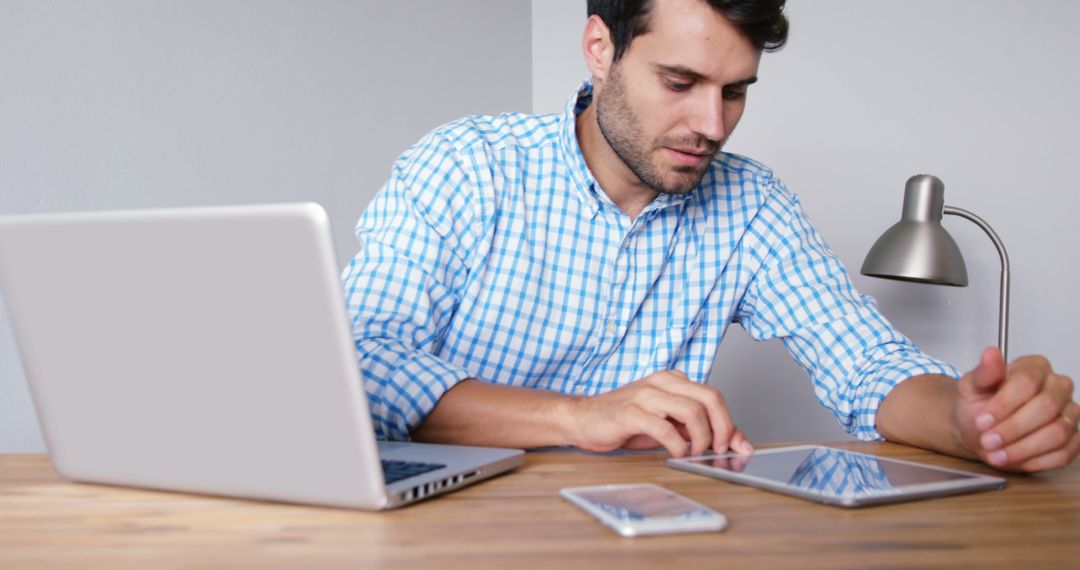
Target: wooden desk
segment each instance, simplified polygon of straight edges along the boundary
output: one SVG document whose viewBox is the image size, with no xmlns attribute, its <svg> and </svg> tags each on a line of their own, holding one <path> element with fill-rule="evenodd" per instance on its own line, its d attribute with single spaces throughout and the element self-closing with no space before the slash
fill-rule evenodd
<svg viewBox="0 0 1080 570">
<path fill-rule="evenodd" d="M 524 467 L 513 473 L 443 497 L 395 511 L 374 513 L 274 504 L 68 483 L 57 478 L 44 455 L 0 455 L 0 569 L 92 567 L 125 568 L 431 567 L 436 568 L 676 568 L 676 563 L 697 567 L 850 567 L 891 566 L 1050 568 L 1080 567 L 1080 467 L 1075 466 L 1046 476 L 1010 476 L 1006 490 L 854 510 L 824 506 L 669 469 L 659 455 L 596 456 L 570 452 L 528 454 Z M 730 527 L 722 533 L 628 539 L 617 536 L 556 495 L 561 487 L 620 482 L 655 482 L 726 513 Z M 991 471 L 978 465 L 896 445 L 849 442 L 835 445 L 881 455 L 987 472 Z"/>
</svg>

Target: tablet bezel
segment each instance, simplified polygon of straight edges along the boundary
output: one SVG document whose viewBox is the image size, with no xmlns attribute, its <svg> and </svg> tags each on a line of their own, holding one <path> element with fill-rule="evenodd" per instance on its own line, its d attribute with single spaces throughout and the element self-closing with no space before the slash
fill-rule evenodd
<svg viewBox="0 0 1080 570">
<path fill-rule="evenodd" d="M 712 454 L 682 458 L 672 458 L 667 461 L 669 467 L 731 482 L 755 487 L 830 505 L 845 507 L 857 507 L 898 502 L 1004 488 L 1006 482 L 1004 478 L 874 455 L 840 448 L 818 445 L 797 445 L 772 448 L 755 451 L 753 455 L 798 452 L 804 452 L 820 449 L 850 453 L 888 463 L 902 464 L 931 471 L 965 475 L 967 478 L 903 486 L 890 491 L 870 491 L 859 494 L 839 494 L 805 489 L 786 482 L 700 464 L 695 462 L 720 458 L 739 457 L 738 453 Z"/>
</svg>

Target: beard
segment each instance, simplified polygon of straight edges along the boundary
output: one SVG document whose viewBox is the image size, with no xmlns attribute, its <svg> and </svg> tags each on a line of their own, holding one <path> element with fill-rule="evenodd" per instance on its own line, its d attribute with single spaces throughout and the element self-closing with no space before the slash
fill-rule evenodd
<svg viewBox="0 0 1080 570">
<path fill-rule="evenodd" d="M 699 166 L 678 165 L 667 171 L 653 162 L 650 157 L 653 151 L 664 147 L 683 148 L 710 148 L 715 155 L 720 149 L 723 143 L 696 136 L 677 138 L 661 138 L 651 143 L 641 128 L 641 122 L 627 100 L 625 83 L 619 66 L 615 65 L 595 101 L 599 130 L 613 151 L 640 181 L 654 191 L 663 194 L 684 194 L 696 188 L 712 162 L 706 160 Z"/>
</svg>

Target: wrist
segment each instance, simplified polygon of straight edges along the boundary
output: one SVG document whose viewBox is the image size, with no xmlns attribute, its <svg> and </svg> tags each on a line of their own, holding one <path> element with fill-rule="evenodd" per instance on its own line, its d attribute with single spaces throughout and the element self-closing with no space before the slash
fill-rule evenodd
<svg viewBox="0 0 1080 570">
<path fill-rule="evenodd" d="M 581 408 L 585 402 L 585 398 L 569 395 L 559 395 L 552 399 L 550 412 L 559 446 L 579 446 Z"/>
<path fill-rule="evenodd" d="M 971 444 L 972 438 L 963 421 L 964 413 L 956 380 L 942 375 L 927 374 L 909 378 L 892 389 L 879 407 L 877 417 L 877 431 L 888 440 L 965 458 L 977 458 L 977 453 Z"/>
<path fill-rule="evenodd" d="M 951 416 L 950 429 L 949 433 L 953 451 L 949 454 L 959 457 L 972 460 L 980 460 L 978 443 L 980 434 L 976 431 L 972 431 L 973 426 L 966 426 L 964 419 L 965 411 L 958 397 L 952 401 L 953 412 Z"/>
</svg>

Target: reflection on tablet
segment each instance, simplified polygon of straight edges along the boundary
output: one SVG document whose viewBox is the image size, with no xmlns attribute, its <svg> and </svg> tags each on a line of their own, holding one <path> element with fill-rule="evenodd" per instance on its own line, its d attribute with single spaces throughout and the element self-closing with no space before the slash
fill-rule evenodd
<svg viewBox="0 0 1080 570">
<path fill-rule="evenodd" d="M 760 450 L 750 455 L 730 454 L 668 459 L 668 465 L 674 468 L 835 505 L 853 507 L 1002 488 L 1006 482 L 1004 478 L 926 465 L 822 446 L 801 445 Z"/>
<path fill-rule="evenodd" d="M 838 450 L 826 449 L 814 449 L 794 472 L 789 482 L 801 488 L 830 492 L 838 494 L 858 494 L 870 490 L 881 491 L 895 489 L 880 462 L 875 458 L 867 456 L 855 456 Z"/>
</svg>

